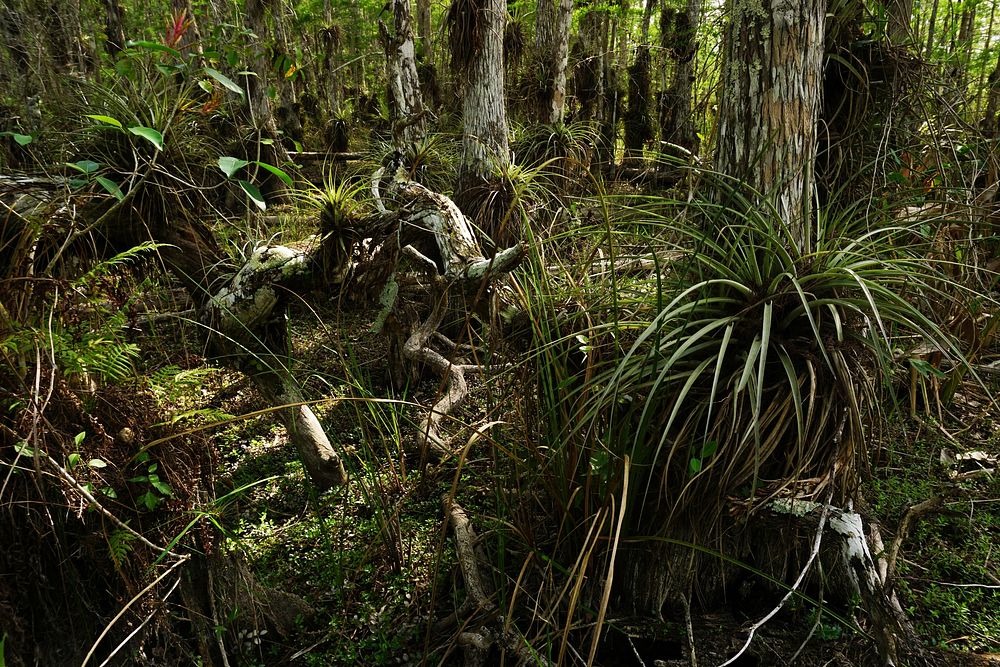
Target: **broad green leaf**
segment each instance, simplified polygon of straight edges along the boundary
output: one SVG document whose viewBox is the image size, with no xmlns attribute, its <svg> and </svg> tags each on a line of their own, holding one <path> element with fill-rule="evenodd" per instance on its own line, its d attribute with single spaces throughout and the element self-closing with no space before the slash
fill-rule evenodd
<svg viewBox="0 0 1000 667">
<path fill-rule="evenodd" d="M 702 469 L 702 461 L 696 458 L 689 459 L 689 472 L 691 476 L 698 474 Z"/>
<path fill-rule="evenodd" d="M 161 133 L 155 129 L 142 126 L 129 127 L 129 132 L 135 135 L 139 136 L 148 140 L 159 150 L 163 150 L 163 138 Z"/>
<path fill-rule="evenodd" d="M 235 173 L 250 163 L 248 161 L 233 157 L 223 156 L 218 159 L 218 166 L 227 177 L 232 177 Z"/>
<path fill-rule="evenodd" d="M 100 492 L 106 496 L 113 499 L 117 499 L 117 492 L 113 488 L 109 487 L 105 487 L 101 489 L 100 488 Z"/>
<path fill-rule="evenodd" d="M 177 58 L 183 58 L 182 54 L 178 51 L 157 42 L 145 41 L 129 41 L 126 45 L 130 48 L 141 48 L 169 54 Z"/>
<path fill-rule="evenodd" d="M 15 446 L 15 450 L 20 456 L 33 457 L 35 456 L 35 450 L 27 444 L 27 442 L 22 440 L 18 442 Z"/>
<path fill-rule="evenodd" d="M 179 71 L 184 70 L 184 65 L 182 64 L 169 65 L 169 64 L 158 63 L 155 68 L 162 74 L 166 76 L 172 76 Z"/>
<path fill-rule="evenodd" d="M 217 81 L 226 88 L 233 92 L 238 94 L 242 97 L 245 94 L 243 89 L 237 84 L 219 71 L 209 67 L 205 67 L 204 72 Z"/>
<path fill-rule="evenodd" d="M 86 436 L 86 432 L 82 432 L 77 434 L 74 438 L 74 445 L 78 446 L 82 443 Z"/>
<path fill-rule="evenodd" d="M 69 167 L 88 175 L 91 174 L 101 167 L 100 163 L 90 160 L 81 160 L 74 163 L 64 163 Z"/>
<path fill-rule="evenodd" d="M 273 145 L 274 143 L 274 139 L 264 138 L 259 141 L 263 145 Z"/>
<path fill-rule="evenodd" d="M 712 441 L 705 442 L 702 447 L 702 454 L 701 458 L 706 459 L 710 458 L 715 455 L 718 449 L 718 442 L 714 440 L 710 440 Z"/>
<path fill-rule="evenodd" d="M 68 463 L 68 467 L 71 469 L 78 465 L 81 459 L 81 454 L 74 452 L 69 455 L 67 459 Z"/>
<path fill-rule="evenodd" d="M 98 121 L 102 123 L 116 127 L 123 130 L 123 126 L 121 122 L 114 118 L 109 116 L 96 114 L 86 114 L 85 117 Z"/>
<path fill-rule="evenodd" d="M 290 187 L 293 185 L 291 177 L 285 172 L 279 168 L 261 161 L 255 161 L 255 164 L 268 171 L 279 178 L 286 185 Z"/>
<path fill-rule="evenodd" d="M 124 199 L 124 195 L 117 183 L 103 176 L 97 176 L 95 179 L 106 191 L 120 201 Z"/>
<path fill-rule="evenodd" d="M 202 79 L 198 81 L 198 85 L 203 91 L 207 93 L 211 93 L 213 88 L 210 82 L 206 79 Z"/>
<path fill-rule="evenodd" d="M 95 468 L 103 468 L 107 467 L 107 463 L 102 460 L 98 458 L 92 458 L 88 463 L 89 466 Z"/>
<path fill-rule="evenodd" d="M 237 181 L 241 187 L 248 195 L 256 206 L 262 211 L 266 209 L 266 204 L 258 188 L 253 184 L 241 179 Z"/>
<path fill-rule="evenodd" d="M 165 496 L 172 496 L 172 491 L 171 487 L 167 484 L 161 481 L 157 480 L 150 480 L 151 485 L 160 493 Z"/>
<path fill-rule="evenodd" d="M 21 146 L 26 146 L 33 141 L 33 137 L 29 135 L 20 134 L 12 131 L 11 135 L 16 143 Z"/>
</svg>

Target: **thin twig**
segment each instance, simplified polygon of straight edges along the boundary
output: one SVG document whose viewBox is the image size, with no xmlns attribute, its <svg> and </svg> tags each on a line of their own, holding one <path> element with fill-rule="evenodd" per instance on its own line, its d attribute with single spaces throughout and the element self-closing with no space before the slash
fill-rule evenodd
<svg viewBox="0 0 1000 667">
<path fill-rule="evenodd" d="M 153 619 L 162 606 L 158 606 L 154 611 L 147 616 L 133 631 L 129 633 L 109 655 L 105 659 L 99 667 L 105 667 L 118 652 L 144 627 Z M 160 599 L 161 605 L 169 598 L 181 582 L 181 578 L 180 576 L 167 593 Z"/>
<path fill-rule="evenodd" d="M 908 508 L 901 521 L 895 537 L 888 552 L 887 565 L 886 589 L 891 590 L 891 582 L 895 579 L 896 561 L 903 542 L 908 534 L 912 522 L 920 516 L 933 512 L 940 508 L 944 499 L 940 496 L 935 496 L 929 499 L 916 504 Z"/>
<path fill-rule="evenodd" d="M 719 667 L 725 667 L 734 663 L 746 652 L 758 630 L 780 612 L 789 599 L 795 594 L 810 569 L 820 550 L 824 530 L 832 499 L 833 491 L 832 486 L 822 507 L 821 513 L 811 552 L 806 563 L 800 572 L 796 580 L 779 602 L 774 609 L 751 627 L 746 641 L 740 650 L 732 657 Z"/>
<path fill-rule="evenodd" d="M 179 566 L 190 559 L 190 554 L 185 554 L 165 571 L 139 592 L 119 611 L 103 630 L 89 650 L 81 664 L 81 667 L 85 667 L 92 657 L 98 646 L 114 625 L 136 601 L 140 599 Z"/>
<path fill-rule="evenodd" d="M 57 463 L 50 455 L 46 454 L 46 459 L 58 472 L 62 478 L 66 481 L 91 504 L 121 529 L 131 534 L 147 546 L 160 553 L 167 553 L 178 558 L 185 559 L 189 556 L 175 553 L 150 541 L 142 534 L 129 526 L 108 510 L 82 485 L 64 468 Z"/>
</svg>

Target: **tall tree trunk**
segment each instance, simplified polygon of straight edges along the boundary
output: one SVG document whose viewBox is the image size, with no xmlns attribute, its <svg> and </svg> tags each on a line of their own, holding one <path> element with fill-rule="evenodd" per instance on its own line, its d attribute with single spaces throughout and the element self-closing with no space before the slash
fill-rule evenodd
<svg viewBox="0 0 1000 667">
<path fill-rule="evenodd" d="M 649 45 L 642 45 L 637 48 L 635 60 L 628 70 L 628 104 L 624 120 L 625 162 L 641 160 L 644 145 L 652 138 L 653 129 L 649 111 L 649 99 L 651 84 L 651 63 Z"/>
<path fill-rule="evenodd" d="M 934 45 L 935 31 L 935 27 L 939 6 L 939 0 L 933 0 L 930 18 L 928 24 L 928 32 L 924 55 L 925 59 L 929 60 L 932 54 Z"/>
<path fill-rule="evenodd" d="M 121 4 L 118 0 L 104 0 L 105 10 L 105 52 L 114 60 L 125 47 L 126 39 L 123 24 L 124 13 Z"/>
<path fill-rule="evenodd" d="M 890 0 L 888 8 L 888 35 L 892 44 L 903 44 L 910 40 L 910 23 L 913 10 L 913 0 Z"/>
<path fill-rule="evenodd" d="M 641 27 L 640 40 L 640 44 L 644 45 L 649 43 L 649 33 L 653 12 L 657 4 L 657 0 L 646 0 L 644 7 Z"/>
<path fill-rule="evenodd" d="M 989 77 L 989 90 L 987 100 L 987 107 L 980 128 L 984 135 L 989 138 L 997 138 L 1000 134 L 1000 58 L 999 56 L 997 62 Z"/>
<path fill-rule="evenodd" d="M 331 0 L 324 0 L 324 28 L 320 31 L 319 38 L 323 51 L 321 72 L 324 85 L 326 102 L 333 118 L 330 122 L 337 122 L 341 107 L 342 97 L 341 75 L 339 70 L 340 52 L 344 36 L 342 30 L 339 25 L 334 24 Z"/>
<path fill-rule="evenodd" d="M 953 57 L 955 61 L 952 80 L 956 82 L 960 91 L 960 99 L 964 100 L 969 65 L 971 61 L 972 47 L 975 29 L 976 7 L 972 5 L 966 7 L 961 14 L 958 39 Z"/>
<path fill-rule="evenodd" d="M 393 34 L 389 34 L 387 27 L 380 20 L 379 33 L 386 55 L 389 103 L 392 114 L 394 149 L 404 154 L 423 140 L 426 134 L 426 124 L 417 68 L 409 4 L 409 0 L 392 0 L 394 24 Z"/>
<path fill-rule="evenodd" d="M 277 128 L 268 93 L 268 84 L 271 69 L 266 49 L 259 44 L 255 64 L 256 76 L 246 76 L 246 82 L 251 119 L 261 138 L 270 139 L 270 143 L 258 143 L 259 157 L 251 155 L 251 159 L 259 159 L 274 165 L 280 165 L 288 162 L 288 154 L 279 140 Z M 246 25 L 252 33 L 265 36 L 268 32 L 265 15 L 265 0 L 246 0 Z M 268 193 L 275 194 L 281 190 L 280 181 L 273 177 L 267 177 L 264 182 Z"/>
<path fill-rule="evenodd" d="M 417 10 L 417 24 L 419 36 L 419 54 L 424 64 L 428 66 L 433 66 L 434 62 L 433 44 L 433 36 L 431 6 L 430 0 L 416 0 Z"/>
<path fill-rule="evenodd" d="M 566 70 L 568 62 L 570 29 L 573 9 L 573 0 L 558 0 L 558 5 L 552 0 L 538 0 L 537 7 L 536 36 L 536 61 L 537 75 L 540 87 L 538 114 L 541 122 L 547 124 L 555 124 L 563 121 L 566 88 Z"/>
<path fill-rule="evenodd" d="M 591 6 L 581 19 L 579 48 L 580 54 L 574 76 L 575 93 L 580 105 L 581 119 L 594 121 L 600 130 L 600 136 L 593 150 L 591 163 L 599 171 L 608 171 L 613 165 L 617 120 L 615 107 L 617 100 L 610 74 L 611 68 L 608 48 L 611 43 L 609 14 L 606 8 Z"/>
<path fill-rule="evenodd" d="M 986 61 L 988 57 L 988 46 L 987 46 L 980 57 L 982 61 L 979 70 L 979 76 L 977 84 L 975 88 L 976 92 L 975 102 L 974 106 L 978 112 L 982 109 L 982 97 L 985 90 L 985 84 L 987 73 Z M 990 14 L 986 31 L 983 40 L 984 44 L 989 45 L 992 42 L 997 3 L 993 2 L 990 7 Z"/>
<path fill-rule="evenodd" d="M 683 148 L 681 152 L 669 147 L 667 152 L 684 158 L 683 151 L 698 152 L 699 143 L 692 116 L 692 97 L 698 44 L 696 38 L 701 18 L 701 0 L 687 0 L 686 12 L 675 12 L 671 17 L 666 10 L 661 14 L 661 40 L 664 53 L 675 61 L 673 80 L 661 99 L 661 141 Z M 671 22 L 670 30 L 665 26 Z"/>
<path fill-rule="evenodd" d="M 731 21 L 726 35 L 717 143 L 717 167 L 720 172 L 750 186 L 771 200 L 781 220 L 790 230 L 793 239 L 800 249 L 809 248 L 813 175 L 817 144 L 816 126 L 821 97 L 826 0 L 764 0 L 763 11 L 753 11 L 745 3 L 735 0 L 730 3 Z"/>
<path fill-rule="evenodd" d="M 468 51 L 460 61 L 467 80 L 463 105 L 463 152 L 456 191 L 456 200 L 461 200 L 464 193 L 477 189 L 493 180 L 499 168 L 510 160 L 504 93 L 503 37 L 506 17 L 506 3 L 502 0 L 473 0 L 461 5 L 467 9 L 469 15 L 455 16 L 454 20 L 462 22 L 476 22 L 471 34 L 477 36 L 472 44 L 467 44 Z"/>
</svg>

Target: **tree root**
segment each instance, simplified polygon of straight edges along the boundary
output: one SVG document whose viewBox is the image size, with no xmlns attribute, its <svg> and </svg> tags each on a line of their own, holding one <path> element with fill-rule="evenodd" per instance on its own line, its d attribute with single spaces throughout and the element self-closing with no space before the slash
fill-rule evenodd
<svg viewBox="0 0 1000 667">
<path fill-rule="evenodd" d="M 490 259 L 484 257 L 469 222 L 452 200 L 408 179 L 403 170 L 397 170 L 387 188 L 386 197 L 397 209 L 390 212 L 383 203 L 379 189 L 387 170 L 380 168 L 372 178 L 372 190 L 384 220 L 396 220 L 398 229 L 395 240 L 397 252 L 393 252 L 392 239 L 386 240 L 383 255 L 393 256 L 396 262 L 383 305 L 385 309 L 378 319 L 382 323 L 391 312 L 405 331 L 407 316 L 398 293 L 399 285 L 408 283 L 399 264 L 404 257 L 414 272 L 423 277 L 431 312 L 422 322 L 411 324 L 402 349 L 402 358 L 412 367 L 427 366 L 442 379 L 443 391 L 417 428 L 416 441 L 424 458 L 430 450 L 439 457 L 451 456 L 452 450 L 441 431 L 441 423 L 469 394 L 465 374 L 473 366 L 453 363 L 429 345 L 433 339 L 456 353 L 463 348 L 438 331 L 446 314 L 450 295 L 454 292 L 473 293 L 485 291 L 490 282 L 513 270 L 526 256 L 526 246 L 519 244 L 503 250 Z"/>
<path fill-rule="evenodd" d="M 343 464 L 314 413 L 305 402 L 298 385 L 289 373 L 284 362 L 273 350 L 281 348 L 282 341 L 272 341 L 268 337 L 284 337 L 274 331 L 283 330 L 283 322 L 273 325 L 275 307 L 280 304 L 279 289 L 307 276 L 312 261 L 306 253 L 281 246 L 259 246 L 231 281 L 210 297 L 200 310 L 200 318 L 213 333 L 214 345 L 228 353 L 224 355 L 236 359 L 251 367 L 250 375 L 255 385 L 267 398 L 278 406 L 290 440 L 295 446 L 307 472 L 320 492 L 347 482 L 347 476 Z"/>
<path fill-rule="evenodd" d="M 485 621 L 472 629 L 476 624 L 469 618 L 462 627 L 467 628 L 458 635 L 458 644 L 463 647 L 466 667 L 490 664 L 489 653 L 493 646 L 498 644 L 503 650 L 510 651 L 516 658 L 518 665 L 537 665 L 541 667 L 549 667 L 550 663 L 529 645 L 526 639 L 500 614 L 488 591 L 479 569 L 476 545 L 477 537 L 467 513 L 449 494 L 443 494 L 442 499 L 444 512 L 453 529 L 458 561 L 467 593 L 466 599 L 455 613 L 437 624 L 439 629 L 451 625 L 477 612 L 485 616 Z"/>
</svg>

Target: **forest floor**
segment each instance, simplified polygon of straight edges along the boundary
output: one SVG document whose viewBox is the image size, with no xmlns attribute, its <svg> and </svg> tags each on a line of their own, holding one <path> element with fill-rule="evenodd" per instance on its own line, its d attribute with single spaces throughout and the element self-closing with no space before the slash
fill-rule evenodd
<svg viewBox="0 0 1000 667">
<path fill-rule="evenodd" d="M 294 305 L 291 328 L 297 372 L 335 446 L 345 453 L 352 480 L 349 486 L 315 497 L 282 427 L 268 414 L 238 421 L 211 433 L 220 455 L 219 494 L 249 485 L 222 517 L 230 533 L 228 550 L 245 560 L 261 583 L 302 597 L 313 611 L 296 619 L 297 631 L 286 637 L 246 634 L 236 665 L 304 664 L 312 665 L 458 664 L 461 653 L 455 641 L 460 628 L 435 623 L 457 609 L 464 594 L 450 533 L 442 511 L 441 494 L 451 494 L 467 508 L 489 558 L 482 565 L 502 587 L 516 579 L 523 546 L 502 541 L 512 512 L 498 481 L 505 479 L 504 460 L 484 441 L 473 445 L 464 459 L 430 464 L 423 472 L 412 433 L 424 407 L 432 403 L 441 383 L 431 377 L 396 395 L 389 387 L 385 338 L 371 331 L 371 311 L 330 303 L 317 311 Z M 880 526 L 886 546 L 891 545 L 908 510 L 924 501 L 940 499 L 938 508 L 912 519 L 897 558 L 897 587 L 902 605 L 927 646 L 947 652 L 949 664 L 999 664 L 1000 634 L 1000 475 L 982 472 L 957 476 L 942 460 L 942 454 L 978 451 L 1000 457 L 1000 412 L 987 398 L 997 387 L 982 388 L 967 380 L 951 405 L 938 407 L 929 378 L 929 405 L 919 404 L 915 415 L 894 418 L 880 430 L 862 494 L 868 506 L 859 509 Z M 801 665 L 868 665 L 876 656 L 873 642 L 842 620 L 853 619 L 849 608 L 834 617 L 794 602 L 761 630 L 737 665 L 785 665 L 794 654 Z M 626 619 L 609 618 L 609 634 L 597 659 L 601 665 L 692 665 L 684 619 L 670 619 L 660 628 L 630 629 Z M 781 592 L 772 591 L 718 610 L 694 611 L 691 627 L 699 665 L 721 664 L 743 644 L 747 627 L 777 604 Z M 516 418 L 503 403 L 517 382 L 503 375 L 470 378 L 471 395 L 448 426 L 464 442 L 474 425 Z M 204 387 L 201 406 L 240 416 L 267 407 L 237 375 L 221 370 Z M 906 383 L 902 381 L 900 413 L 909 413 Z M 534 648 L 557 650 L 557 640 Z M 497 572 L 498 563 L 514 571 Z"/>
</svg>

